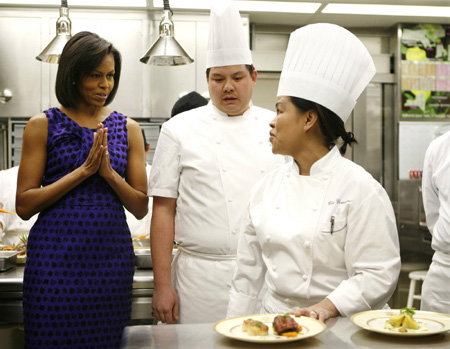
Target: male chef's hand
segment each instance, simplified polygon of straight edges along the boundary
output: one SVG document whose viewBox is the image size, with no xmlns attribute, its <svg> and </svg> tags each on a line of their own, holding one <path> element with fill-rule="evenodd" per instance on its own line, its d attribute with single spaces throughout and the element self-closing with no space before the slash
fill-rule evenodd
<svg viewBox="0 0 450 349">
<path fill-rule="evenodd" d="M 156 287 L 153 295 L 152 302 L 152 307 L 153 313 L 156 318 L 163 323 L 172 324 L 179 320 L 179 302 L 177 294 L 173 287 L 171 286 Z"/>
<path fill-rule="evenodd" d="M 307 308 L 303 308 L 295 310 L 292 314 L 297 317 L 301 316 L 305 316 L 313 318 L 318 320 L 324 322 L 328 319 L 340 316 L 339 312 L 332 302 L 326 298 L 324 300 L 318 303 Z"/>
</svg>

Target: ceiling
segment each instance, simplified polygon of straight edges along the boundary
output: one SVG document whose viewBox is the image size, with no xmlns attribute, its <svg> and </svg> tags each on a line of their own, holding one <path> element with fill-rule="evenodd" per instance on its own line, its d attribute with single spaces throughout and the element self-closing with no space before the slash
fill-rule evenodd
<svg viewBox="0 0 450 349">
<path fill-rule="evenodd" d="M 386 28 L 394 26 L 397 23 L 425 23 L 450 24 L 450 18 L 446 17 L 417 17 L 395 16 L 363 15 L 324 14 L 320 11 L 328 4 L 335 3 L 374 4 L 397 5 L 430 6 L 446 6 L 450 7 L 450 0 L 370 0 L 372 1 L 362 0 L 306 0 L 297 2 L 306 2 L 321 3 L 322 5 L 315 14 L 270 13 L 254 12 L 249 13 L 250 22 L 258 24 L 264 24 L 288 26 L 293 26 L 297 27 L 313 23 L 323 22 L 334 23 L 349 28 L 358 28 L 377 27 Z M 290 1 L 295 2 L 295 0 L 281 0 L 284 1 Z M 183 10 L 176 10 L 177 12 Z"/>
</svg>

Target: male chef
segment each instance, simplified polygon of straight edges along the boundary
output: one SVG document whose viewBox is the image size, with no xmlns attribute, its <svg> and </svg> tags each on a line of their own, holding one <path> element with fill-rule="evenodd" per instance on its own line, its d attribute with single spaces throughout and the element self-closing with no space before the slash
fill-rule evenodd
<svg viewBox="0 0 450 349">
<path fill-rule="evenodd" d="M 151 227 L 151 245 L 155 288 L 152 307 L 156 318 L 163 323 L 197 323 L 214 322 L 226 317 L 230 284 L 234 272 L 239 229 L 252 185 L 269 171 L 284 162 L 284 158 L 273 155 L 268 140 L 270 120 L 274 117 L 274 112 L 254 106 L 251 100 L 257 77 L 257 73 L 252 64 L 252 58 L 243 30 L 242 21 L 236 6 L 231 2 L 215 2 L 211 11 L 206 75 L 211 101 L 206 105 L 177 115 L 163 125 L 156 149 L 149 181 L 149 194 L 154 200 Z M 180 245 L 172 263 L 172 252 L 174 240 Z"/>
</svg>

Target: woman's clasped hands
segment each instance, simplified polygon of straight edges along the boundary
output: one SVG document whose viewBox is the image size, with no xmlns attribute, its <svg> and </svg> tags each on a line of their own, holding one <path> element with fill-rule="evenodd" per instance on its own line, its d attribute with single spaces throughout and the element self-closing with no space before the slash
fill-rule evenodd
<svg viewBox="0 0 450 349">
<path fill-rule="evenodd" d="M 107 144 L 107 128 L 102 123 L 98 123 L 97 131 L 94 134 L 93 144 L 90 150 L 88 157 L 83 165 L 87 170 L 90 175 L 94 174 L 98 171 L 100 176 L 105 177 L 112 169 L 110 164 L 110 160 L 109 155 Z"/>
</svg>

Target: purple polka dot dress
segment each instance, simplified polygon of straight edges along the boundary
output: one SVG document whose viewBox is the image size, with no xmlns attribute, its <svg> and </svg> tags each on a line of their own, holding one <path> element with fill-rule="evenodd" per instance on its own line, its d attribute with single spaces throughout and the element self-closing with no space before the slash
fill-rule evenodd
<svg viewBox="0 0 450 349">
<path fill-rule="evenodd" d="M 131 313 L 131 296 L 134 271 L 134 255 L 132 242 L 122 203 L 108 184 L 98 174 L 94 174 L 68 193 L 52 206 L 41 212 L 29 235 L 23 290 L 24 327 L 26 348 L 32 349 L 43 348 L 105 348 L 110 349 L 119 348 L 124 327 L 129 324 Z M 48 121 L 47 161 L 42 186 L 49 185 L 71 172 L 84 163 L 92 146 L 94 130 L 81 127 L 56 107 L 45 111 Z M 124 178 L 127 164 L 128 136 L 126 126 L 126 117 L 114 111 L 103 123 L 108 129 L 108 148 L 112 167 Z"/>
</svg>

